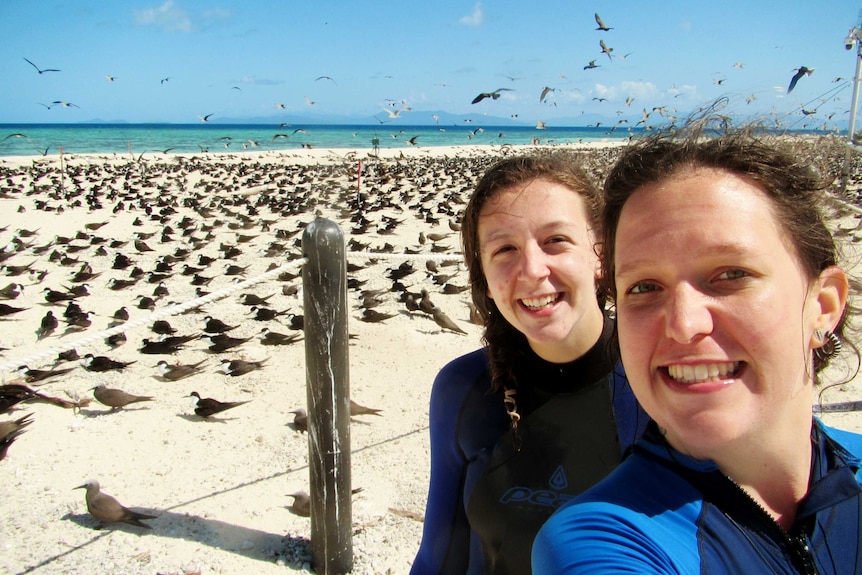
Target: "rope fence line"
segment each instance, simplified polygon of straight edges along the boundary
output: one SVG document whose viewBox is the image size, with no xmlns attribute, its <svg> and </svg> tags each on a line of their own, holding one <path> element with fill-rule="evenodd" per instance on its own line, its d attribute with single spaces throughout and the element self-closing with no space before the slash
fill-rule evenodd
<svg viewBox="0 0 862 575">
<path fill-rule="evenodd" d="M 0 373 L 13 372 L 21 367 L 56 358 L 60 353 L 80 347 L 84 347 L 112 336 L 150 324 L 155 321 L 183 313 L 194 308 L 222 299 L 238 291 L 265 281 L 285 271 L 300 267 L 307 262 L 306 258 L 299 258 L 259 275 L 203 296 L 156 311 L 144 317 L 129 321 L 59 346 L 53 346 L 21 359 L 0 363 Z M 402 254 L 367 252 L 346 252 L 347 259 L 352 260 L 417 261 L 462 261 L 463 257 L 461 253 L 447 254 Z"/>
</svg>

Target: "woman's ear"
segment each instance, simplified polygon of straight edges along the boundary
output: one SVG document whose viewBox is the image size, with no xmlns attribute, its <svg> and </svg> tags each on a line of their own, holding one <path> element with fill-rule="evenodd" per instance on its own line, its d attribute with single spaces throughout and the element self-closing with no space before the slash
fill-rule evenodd
<svg viewBox="0 0 862 575">
<path fill-rule="evenodd" d="M 594 243 L 594 251 L 597 257 L 596 258 L 594 273 L 595 280 L 601 280 L 603 276 L 602 267 L 602 263 L 603 251 L 601 243 Z"/>
<path fill-rule="evenodd" d="M 831 266 L 822 271 L 815 283 L 815 292 L 816 304 L 820 307 L 816 308 L 817 315 L 815 319 L 815 330 L 833 331 L 840 321 L 846 306 L 849 289 L 848 277 L 842 268 L 835 266 Z"/>
</svg>

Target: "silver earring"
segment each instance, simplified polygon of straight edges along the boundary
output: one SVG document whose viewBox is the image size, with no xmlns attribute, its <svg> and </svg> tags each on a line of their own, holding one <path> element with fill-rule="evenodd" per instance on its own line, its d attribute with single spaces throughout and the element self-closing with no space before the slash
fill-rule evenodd
<svg viewBox="0 0 862 575">
<path fill-rule="evenodd" d="M 823 341 L 824 345 L 814 350 L 815 357 L 819 360 L 823 362 L 827 361 L 839 353 L 842 348 L 842 343 L 836 334 L 830 331 L 816 330 L 815 332 L 815 336 L 819 341 Z"/>
</svg>

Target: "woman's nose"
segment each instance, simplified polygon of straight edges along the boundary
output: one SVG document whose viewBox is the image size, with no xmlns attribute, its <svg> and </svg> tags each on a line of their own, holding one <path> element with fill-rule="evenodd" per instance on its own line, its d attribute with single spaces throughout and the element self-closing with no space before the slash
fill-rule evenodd
<svg viewBox="0 0 862 575">
<path fill-rule="evenodd" d="M 683 285 L 672 290 L 666 304 L 666 330 L 667 336 L 680 343 L 690 343 L 702 336 L 710 334 L 713 330 L 713 321 L 707 296 L 703 294 L 691 286 Z"/>
<path fill-rule="evenodd" d="M 541 280 L 547 277 L 550 273 L 548 258 L 548 254 L 543 251 L 539 246 L 527 246 L 522 251 L 520 276 L 529 281 Z"/>
</svg>

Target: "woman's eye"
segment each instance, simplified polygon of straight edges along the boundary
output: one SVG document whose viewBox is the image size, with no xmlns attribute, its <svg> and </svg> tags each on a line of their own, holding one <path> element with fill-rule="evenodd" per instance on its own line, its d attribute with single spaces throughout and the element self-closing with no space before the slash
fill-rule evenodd
<svg viewBox="0 0 862 575">
<path fill-rule="evenodd" d="M 634 295 L 647 293 L 652 292 L 657 290 L 658 288 L 655 284 L 644 282 L 639 283 L 635 283 L 632 287 L 628 289 L 626 293 Z"/>
<path fill-rule="evenodd" d="M 722 280 L 728 280 L 739 279 L 747 276 L 748 274 L 744 270 L 738 269 L 730 269 L 723 272 L 717 276 L 717 279 Z"/>
</svg>

